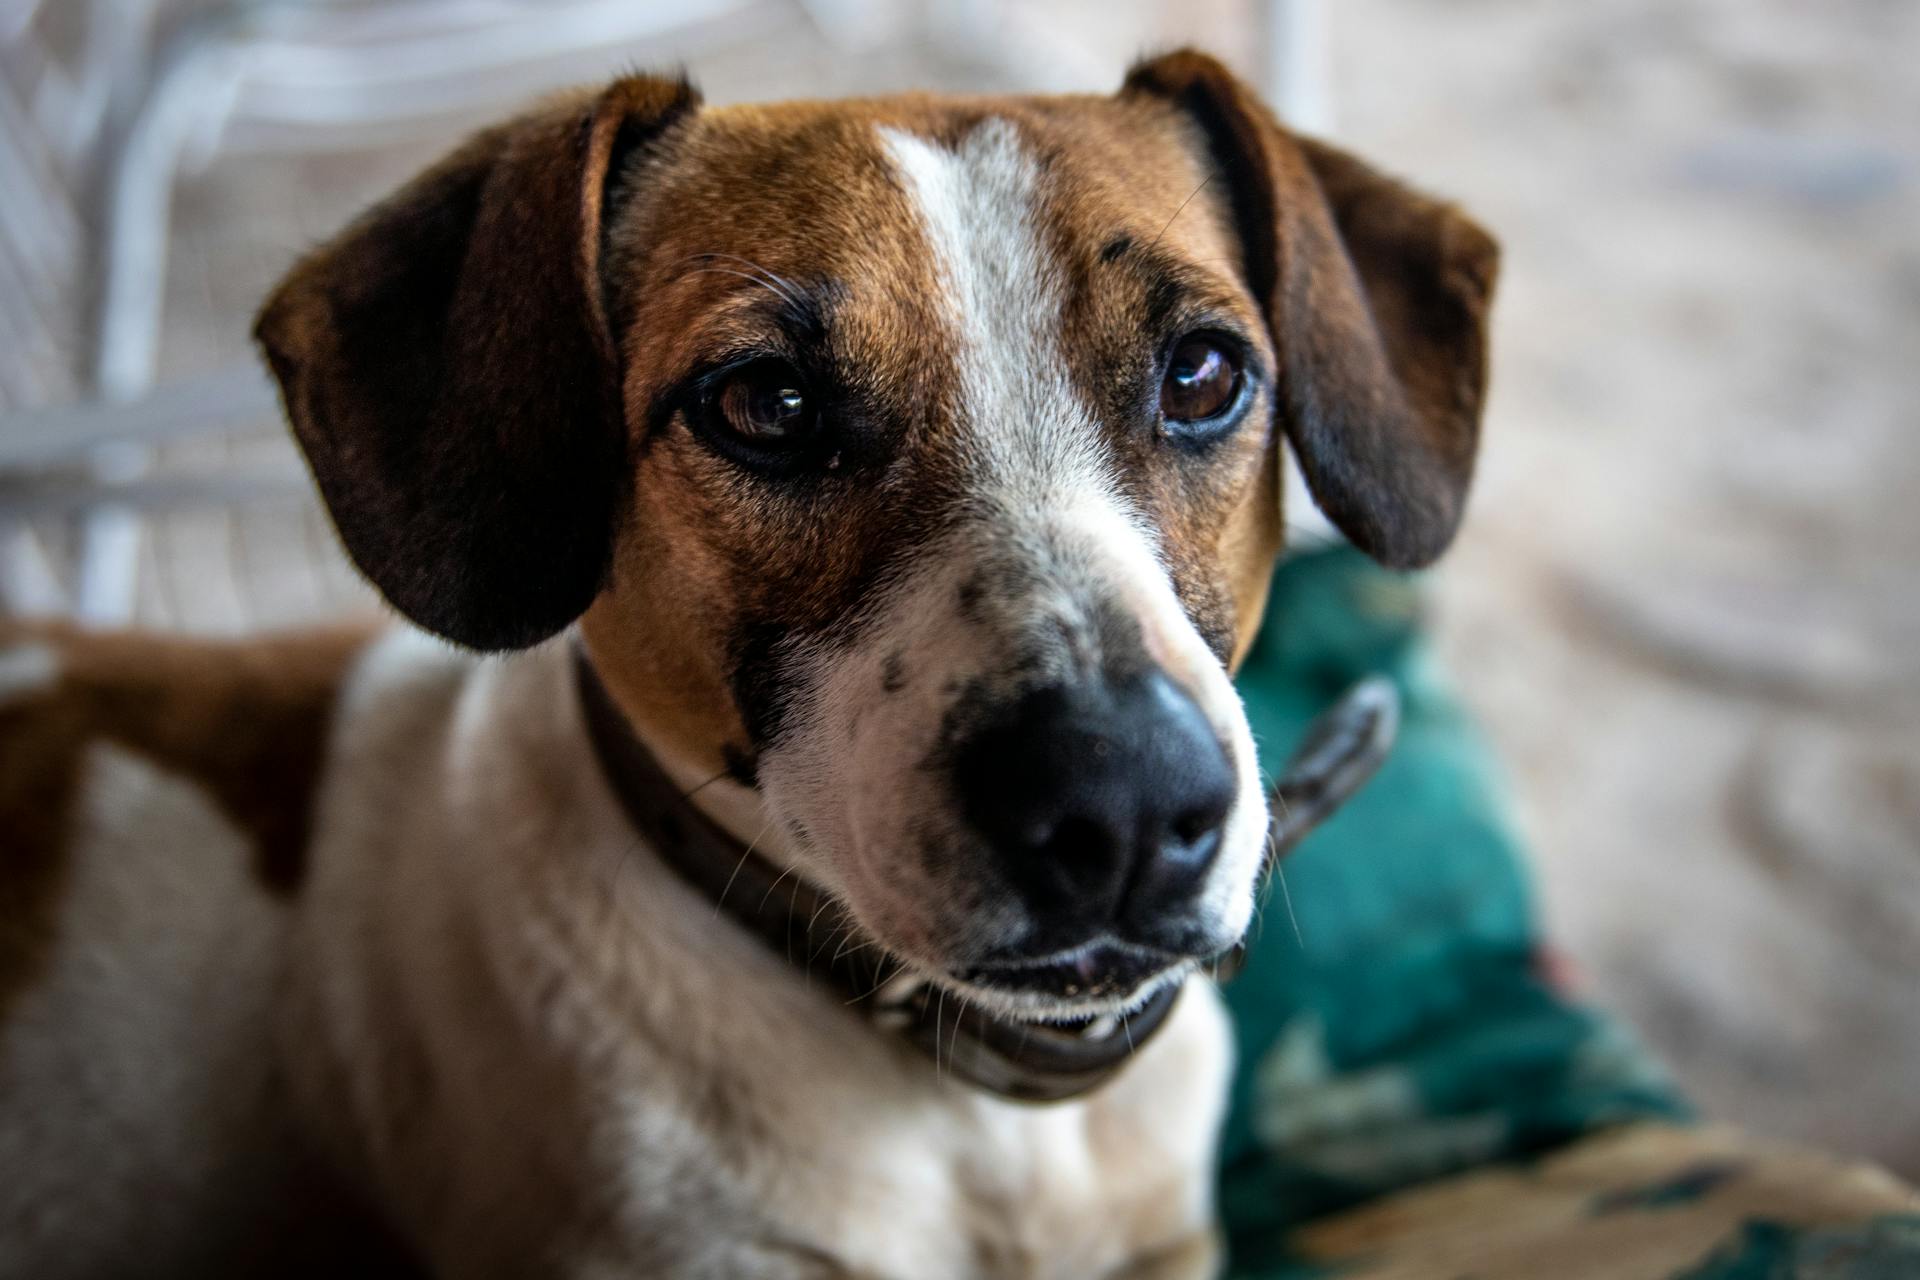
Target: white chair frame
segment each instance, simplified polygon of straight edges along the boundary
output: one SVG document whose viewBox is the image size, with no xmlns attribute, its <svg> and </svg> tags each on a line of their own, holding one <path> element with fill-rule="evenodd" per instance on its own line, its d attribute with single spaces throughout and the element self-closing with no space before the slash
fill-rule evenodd
<svg viewBox="0 0 1920 1280">
<path fill-rule="evenodd" d="M 896 17 L 875 0 L 679 0 L 668 8 L 621 0 L 421 0 L 369 9 L 269 0 L 232 4 L 182 28 L 141 75 L 129 76 L 127 62 L 145 48 L 155 0 L 91 0 L 114 9 L 118 23 L 97 15 L 81 71 L 60 111 L 75 145 L 112 135 L 105 162 L 99 296 L 88 402 L 0 417 L 0 609 L 70 612 L 93 624 L 123 624 L 134 615 L 143 521 L 158 511 L 303 494 L 307 481 L 296 465 L 186 476 L 156 474 L 148 467 L 156 448 L 174 441 L 263 429 L 276 418 L 276 403 L 263 374 L 249 367 L 155 387 L 174 193 L 183 176 L 217 150 L 357 147 L 394 140 L 579 77 L 581 61 L 673 40 L 677 52 L 730 39 L 726 27 L 744 20 L 760 35 L 767 19 L 796 8 L 826 38 L 849 49 L 869 49 Z M 1049 26 L 1044 7 L 1007 0 L 925 0 L 924 21 L 940 38 L 1049 83 L 1062 74 L 1098 77 L 1069 39 Z M 1309 131 L 1327 132 L 1332 124 L 1327 0 L 1262 0 L 1256 14 L 1267 92 L 1284 118 Z M 79 516 L 83 532 L 71 592 L 31 534 L 30 519 L 51 514 Z M 18 0 L 0 10 L 0 40 L 25 28 L 39 0 Z M 112 100 L 115 82 L 138 86 L 124 102 Z"/>
</svg>

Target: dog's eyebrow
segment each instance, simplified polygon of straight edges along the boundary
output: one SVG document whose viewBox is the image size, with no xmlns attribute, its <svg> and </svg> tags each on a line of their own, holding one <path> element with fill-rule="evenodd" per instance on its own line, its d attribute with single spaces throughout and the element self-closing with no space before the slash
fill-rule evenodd
<svg viewBox="0 0 1920 1280">
<path fill-rule="evenodd" d="M 764 315 L 797 345 L 804 346 L 824 342 L 831 305 L 845 294 L 838 281 L 797 281 L 746 257 L 727 252 L 709 251 L 693 254 L 681 260 L 684 273 L 734 277 L 756 287 L 759 291 L 753 311 Z"/>
<path fill-rule="evenodd" d="M 783 278 L 781 289 L 766 287 L 749 295 L 744 306 L 732 311 L 727 327 L 730 335 L 718 350 L 707 353 L 713 358 L 737 356 L 744 347 L 760 345 L 750 339 L 742 343 L 742 335 L 757 329 L 766 338 L 778 337 L 768 345 L 768 354 L 780 353 L 796 360 L 823 359 L 828 349 L 832 314 L 846 293 L 843 285 L 833 280 L 796 281 Z"/>
<path fill-rule="evenodd" d="M 799 347 L 818 347 L 826 341 L 829 311 L 842 292 L 837 284 L 829 282 L 790 286 L 788 294 L 772 312 L 774 320 Z"/>
<path fill-rule="evenodd" d="M 1217 294 L 1217 290 L 1201 271 L 1156 247 L 1138 248 L 1130 236 L 1121 235 L 1109 242 L 1100 255 L 1103 262 L 1116 264 L 1116 268 L 1137 280 L 1144 294 L 1144 319 L 1149 330 L 1158 331 L 1170 326 L 1178 316 L 1191 310 L 1196 299 Z"/>
<path fill-rule="evenodd" d="M 1238 268 L 1231 260 L 1192 261 L 1164 246 L 1140 241 L 1128 233 L 1119 232 L 1106 242 L 1098 256 L 1101 263 L 1135 282 L 1141 293 L 1140 312 L 1143 330 L 1164 335 L 1177 326 L 1189 326 L 1209 316 L 1223 318 L 1238 313 Z M 1219 326 L 1239 332 L 1240 323 L 1224 322 Z"/>
</svg>

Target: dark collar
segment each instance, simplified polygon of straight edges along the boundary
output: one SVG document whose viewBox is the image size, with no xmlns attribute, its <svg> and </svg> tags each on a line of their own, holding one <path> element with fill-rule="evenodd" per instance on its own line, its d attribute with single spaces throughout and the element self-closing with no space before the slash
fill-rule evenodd
<svg viewBox="0 0 1920 1280">
<path fill-rule="evenodd" d="M 574 664 L 586 726 L 605 775 L 630 822 L 668 866 L 789 962 L 860 1010 L 875 1028 L 913 1044 L 945 1071 L 991 1093 L 1025 1102 L 1059 1101 L 1083 1095 L 1105 1082 L 1164 1025 L 1182 986 L 1164 986 L 1125 1020 L 1104 1016 L 1074 1027 L 999 1018 L 958 1000 L 944 1002 L 930 982 L 909 972 L 871 943 L 847 945 L 862 935 L 841 907 L 794 875 L 778 871 L 697 809 L 640 742 L 594 670 L 581 644 L 574 644 Z M 1377 768 L 1393 738 L 1399 704 L 1390 683 L 1376 679 L 1359 685 L 1315 723 L 1275 789 L 1272 862 L 1328 815 Z M 1238 970 L 1238 947 L 1222 968 Z"/>
</svg>

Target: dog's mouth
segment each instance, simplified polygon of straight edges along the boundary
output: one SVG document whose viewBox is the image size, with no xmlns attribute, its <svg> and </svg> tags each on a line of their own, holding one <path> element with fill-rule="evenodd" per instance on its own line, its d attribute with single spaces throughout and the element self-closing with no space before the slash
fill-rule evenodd
<svg viewBox="0 0 1920 1280">
<path fill-rule="evenodd" d="M 1064 950 L 1038 956 L 999 954 L 947 971 L 950 983 L 973 1001 L 1000 1007 L 1013 1016 L 1067 1025 L 1127 1012 L 1143 1003 L 1155 990 L 1193 966 L 1192 958 L 1109 938 L 1102 938 Z"/>
</svg>

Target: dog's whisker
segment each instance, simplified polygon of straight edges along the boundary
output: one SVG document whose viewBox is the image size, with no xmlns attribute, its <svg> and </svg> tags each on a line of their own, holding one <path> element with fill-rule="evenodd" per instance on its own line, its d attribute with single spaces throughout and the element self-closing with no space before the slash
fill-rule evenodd
<svg viewBox="0 0 1920 1280">
<path fill-rule="evenodd" d="M 836 963 L 852 938 L 856 927 L 850 915 L 843 915 L 829 934 L 811 953 L 809 963 L 828 948 L 839 942 L 840 948 L 829 963 Z M 836 905 L 834 900 L 830 897 L 821 903 L 820 911 Z"/>
<path fill-rule="evenodd" d="M 722 258 L 740 263 L 749 269 L 745 271 L 718 265 L 709 265 L 695 268 L 680 274 L 722 273 L 734 275 L 760 285 L 791 307 L 801 307 L 805 303 L 796 286 L 770 270 L 737 255 L 721 253 L 706 253 L 690 256 L 684 261 L 699 260 L 711 263 Z"/>
<path fill-rule="evenodd" d="M 716 919 L 719 917 L 727 896 L 742 870 L 752 856 L 756 845 L 772 826 L 772 818 L 770 817 L 745 849 L 716 900 L 714 914 Z"/>
<path fill-rule="evenodd" d="M 797 864 L 790 864 L 776 876 L 775 880 L 769 884 L 757 909 L 764 909 L 767 902 L 780 883 L 797 870 Z M 797 894 L 798 882 L 797 876 L 795 882 L 795 889 Z"/>
<path fill-rule="evenodd" d="M 841 937 L 845 929 L 845 925 L 840 925 L 816 946 L 811 948 L 808 959 L 809 966 L 817 959 L 818 955 L 826 951 L 837 939 Z"/>
<path fill-rule="evenodd" d="M 876 976 L 874 981 L 864 993 L 857 993 L 843 1003 L 850 1006 L 870 999 L 895 979 L 906 973 L 908 966 L 904 958 L 896 957 L 883 951 L 880 960 L 876 966 Z M 890 960 L 896 966 L 892 974 L 887 974 L 885 967 Z"/>
<path fill-rule="evenodd" d="M 790 892 L 790 901 L 786 934 L 786 961 L 791 965 L 793 961 L 792 952 L 792 921 L 797 912 L 797 898 L 800 885 L 800 878 L 795 875 Z"/>
<path fill-rule="evenodd" d="M 768 281 L 749 273 L 722 266 L 712 266 L 693 269 L 682 274 L 688 275 L 709 274 L 723 274 L 745 280 L 764 288 L 788 305 L 798 305 L 795 301 Z"/>
<path fill-rule="evenodd" d="M 964 993 L 956 993 L 956 1000 L 958 1007 L 951 1037 L 949 1042 L 948 1059 L 950 1069 L 957 1052 L 957 1046 L 961 1028 L 967 1008 L 967 1001 Z"/>
<path fill-rule="evenodd" d="M 689 256 L 709 260 L 723 259 L 737 263 L 759 274 L 759 278 L 787 301 L 796 306 L 803 305 L 803 300 L 799 288 L 791 281 L 759 263 L 736 254 L 715 251 Z"/>
<path fill-rule="evenodd" d="M 947 992 L 943 984 L 939 989 L 937 1000 L 935 1024 L 934 1051 L 934 1056 L 937 1078 L 942 1075 L 940 1052 L 940 1033 L 944 1019 L 944 1006 Z"/>
<path fill-rule="evenodd" d="M 859 935 L 856 927 L 850 923 L 846 928 L 846 939 L 841 944 L 830 963 L 838 963 L 842 955 L 847 953 L 850 944 L 853 952 L 857 952 L 871 945 L 869 941 Z"/>
<path fill-rule="evenodd" d="M 839 944 L 829 957 L 829 965 L 836 964 L 846 941 L 850 934 L 850 927 L 843 921 L 834 928 L 822 946 L 822 951 Z"/>
<path fill-rule="evenodd" d="M 891 977 L 896 977 L 906 969 L 906 961 L 902 958 L 884 954 L 876 968 L 874 981 L 861 999 L 870 998 L 885 986 Z M 895 966 L 893 974 L 888 975 L 886 967 L 890 960 Z"/>
<path fill-rule="evenodd" d="M 1296 939 L 1297 946 L 1304 950 L 1304 941 L 1294 909 L 1289 889 L 1285 877 L 1284 868 L 1276 862 L 1275 869 L 1275 878 L 1279 883 L 1281 895 L 1286 908 L 1289 921 Z"/>
<path fill-rule="evenodd" d="M 727 777 L 729 772 L 724 769 L 695 785 L 692 789 L 682 794 L 680 798 L 684 801 L 689 800 L 707 787 Z"/>
<path fill-rule="evenodd" d="M 1148 252 L 1155 248 L 1187 206 L 1213 180 L 1210 173 L 1180 204 L 1148 247 Z"/>
<path fill-rule="evenodd" d="M 751 850 L 742 853 L 720 895 L 716 899 L 714 910 L 714 918 L 718 919 L 722 912 L 727 894 L 751 855 Z"/>
</svg>

